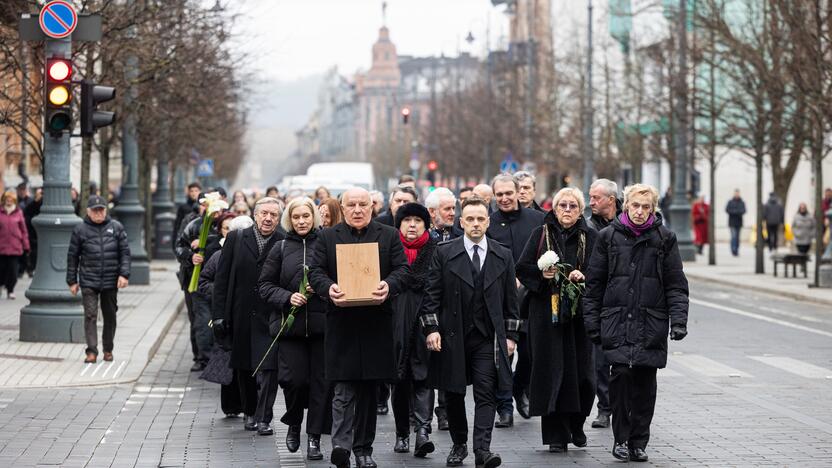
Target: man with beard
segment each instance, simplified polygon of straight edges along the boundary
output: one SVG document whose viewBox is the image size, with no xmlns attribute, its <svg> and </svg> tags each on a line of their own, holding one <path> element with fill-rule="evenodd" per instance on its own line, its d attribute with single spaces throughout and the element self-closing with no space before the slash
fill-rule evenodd
<svg viewBox="0 0 832 468">
<path fill-rule="evenodd" d="M 345 222 L 321 231 L 310 266 L 309 279 L 312 289 L 328 302 L 325 332 L 325 377 L 335 383 L 332 407 L 332 449 L 330 462 L 337 467 L 349 467 L 350 453 L 354 452 L 357 466 L 372 468 L 377 466 L 372 456 L 376 425 L 376 403 L 379 383 L 393 381 L 395 370 L 391 298 L 403 291 L 409 270 L 408 262 L 397 230 L 373 220 L 371 216 L 372 207 L 369 192 L 361 188 L 352 188 L 342 195 L 342 206 Z M 336 249 L 337 244 L 378 243 L 380 280 L 373 294 L 374 305 L 348 307 L 345 293 L 339 286 Z"/>
<path fill-rule="evenodd" d="M 544 216 L 542 212 L 520 206 L 518 201 L 519 183 L 511 174 L 500 174 L 493 179 L 492 186 L 498 210 L 491 213 L 487 236 L 509 249 L 515 262 L 519 259 L 532 231 L 543 224 Z M 518 346 L 518 362 L 515 371 L 513 391 L 509 392 L 498 392 L 497 397 L 497 411 L 499 418 L 494 427 L 505 428 L 513 426 L 513 415 L 512 394 L 516 400 L 519 414 L 528 419 L 528 388 L 530 366 L 529 353 L 524 337 L 525 331 L 523 329 Z M 521 304 L 520 311 L 520 319 L 526 319 L 528 313 L 524 289 L 520 289 L 517 296 Z M 517 287 L 520 288 L 520 284 L 517 280 Z"/>
<path fill-rule="evenodd" d="M 278 386 L 277 375 L 277 353 L 271 352 L 262 363 L 259 373 L 254 377 L 253 372 L 266 354 L 272 340 L 269 330 L 269 321 L 271 306 L 256 293 L 258 281 L 265 261 L 273 245 L 283 237 L 276 230 L 280 215 L 280 203 L 276 198 L 264 197 L 255 204 L 254 213 L 255 225 L 244 230 L 228 232 L 215 277 L 212 307 L 214 335 L 231 334 L 231 366 L 237 374 L 245 419 L 244 428 L 265 435 L 274 433 L 270 426 Z"/>
<path fill-rule="evenodd" d="M 456 199 L 451 191 L 444 187 L 439 187 L 429 194 L 425 201 L 425 205 L 430 215 L 432 227 L 431 236 L 438 241 L 445 241 L 462 236 L 462 229 L 456 225 Z"/>
<path fill-rule="evenodd" d="M 453 446 L 447 459 L 447 466 L 461 466 L 468 453 L 467 447 L 468 427 L 465 406 L 466 385 L 473 385 L 475 408 L 473 431 L 473 445 L 476 465 L 491 468 L 501 465 L 501 457 L 490 451 L 492 427 L 496 412 L 496 390 L 510 391 L 512 384 L 510 356 L 514 352 L 519 328 L 516 278 L 511 251 L 484 236 L 489 224 L 487 206 L 481 198 L 473 197 L 463 202 L 461 218 L 464 236 L 442 244 L 433 257 L 427 280 L 420 318 L 428 349 L 437 353 L 431 360 L 430 385 L 445 391 L 448 417 Z"/>
</svg>

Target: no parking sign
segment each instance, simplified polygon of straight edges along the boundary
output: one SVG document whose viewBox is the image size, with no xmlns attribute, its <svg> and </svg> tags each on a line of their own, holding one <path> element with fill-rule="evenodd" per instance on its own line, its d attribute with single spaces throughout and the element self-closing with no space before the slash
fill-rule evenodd
<svg viewBox="0 0 832 468">
<path fill-rule="evenodd" d="M 72 34 L 78 24 L 78 16 L 73 6 L 66 1 L 62 0 L 54 0 L 44 6 L 39 15 L 39 23 L 42 30 L 46 35 L 52 38 L 59 39 L 67 37 Z"/>
</svg>

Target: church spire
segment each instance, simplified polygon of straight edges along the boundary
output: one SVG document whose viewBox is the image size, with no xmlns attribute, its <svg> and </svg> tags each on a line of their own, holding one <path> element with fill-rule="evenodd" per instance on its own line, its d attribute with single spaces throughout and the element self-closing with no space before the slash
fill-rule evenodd
<svg viewBox="0 0 832 468">
<path fill-rule="evenodd" d="M 384 1 L 382 3 L 382 26 L 386 26 L 386 19 L 387 3 L 388 2 Z"/>
</svg>

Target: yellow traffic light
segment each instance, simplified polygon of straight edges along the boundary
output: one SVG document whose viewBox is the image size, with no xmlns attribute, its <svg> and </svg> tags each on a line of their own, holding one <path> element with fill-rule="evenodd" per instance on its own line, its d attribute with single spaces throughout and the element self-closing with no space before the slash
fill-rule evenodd
<svg viewBox="0 0 832 468">
<path fill-rule="evenodd" d="M 61 106 L 66 104 L 70 100 L 70 95 L 68 90 L 65 86 L 59 85 L 52 88 L 49 93 L 49 101 L 51 105 L 57 106 Z"/>
</svg>

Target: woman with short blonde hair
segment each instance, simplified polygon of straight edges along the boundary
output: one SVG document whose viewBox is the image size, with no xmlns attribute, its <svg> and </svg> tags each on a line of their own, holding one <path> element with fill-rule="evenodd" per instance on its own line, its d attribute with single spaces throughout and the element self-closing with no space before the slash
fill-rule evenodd
<svg viewBox="0 0 832 468">
<path fill-rule="evenodd" d="M 579 189 L 570 187 L 565 187 L 557 192 L 554 196 L 552 206 L 554 211 L 558 204 L 564 197 L 572 197 L 577 203 L 579 212 L 582 213 L 585 208 L 585 202 L 583 194 Z"/>
<path fill-rule="evenodd" d="M 641 195 L 648 195 L 652 203 L 652 212 L 655 213 L 659 202 L 659 194 L 657 189 L 650 185 L 637 183 L 624 188 L 624 205 L 627 206 L 634 196 Z"/>
<path fill-rule="evenodd" d="M 311 229 L 316 230 L 320 228 L 322 223 L 320 215 L 314 202 L 309 197 L 299 197 L 291 200 L 288 204 L 283 212 L 281 219 L 281 227 L 287 232 L 292 232 L 293 228 L 291 219 L 292 213 L 295 209 L 301 206 L 305 206 L 309 207 L 312 213 L 312 221 L 313 225 Z"/>
</svg>

